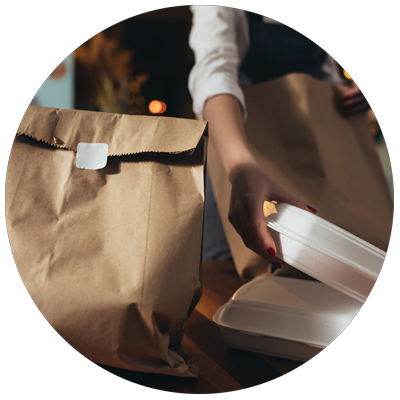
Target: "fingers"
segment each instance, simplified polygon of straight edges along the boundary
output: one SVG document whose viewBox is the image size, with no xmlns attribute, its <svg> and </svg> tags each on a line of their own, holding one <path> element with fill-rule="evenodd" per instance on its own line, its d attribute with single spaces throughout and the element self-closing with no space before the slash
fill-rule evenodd
<svg viewBox="0 0 400 400">
<path fill-rule="evenodd" d="M 352 108 L 360 104 L 368 104 L 365 98 L 361 93 L 360 95 L 347 98 L 343 100 L 343 107 L 344 109 L 348 108 Z"/>
<path fill-rule="evenodd" d="M 276 267 L 280 268 L 282 264 L 280 260 L 276 257 L 276 246 L 266 224 L 262 209 L 263 201 L 259 201 L 254 199 L 249 198 L 243 203 L 234 205 L 229 214 L 229 219 L 242 238 L 243 241 L 246 246 L 264 258 L 270 261 Z"/>
<path fill-rule="evenodd" d="M 250 201 L 247 203 L 248 211 L 248 218 L 243 221 L 244 228 L 247 229 L 249 238 L 254 245 L 258 250 L 258 251 L 263 257 L 271 260 L 277 262 L 276 253 L 276 246 L 267 226 L 263 212 L 263 201 Z"/>
<path fill-rule="evenodd" d="M 233 226 L 237 232 L 241 237 L 246 246 L 247 247 L 248 247 L 246 243 L 247 241 L 246 237 L 241 224 L 240 221 L 239 215 L 239 211 L 237 209 L 234 211 L 230 211 L 228 217 L 228 218 L 230 222 Z"/>
<path fill-rule="evenodd" d="M 348 116 L 353 115 L 360 112 L 366 111 L 370 108 L 369 104 L 365 101 L 360 101 L 362 102 L 354 103 L 350 106 L 346 106 L 348 107 L 344 108 L 343 113 L 344 116 Z"/>
<path fill-rule="evenodd" d="M 352 87 L 344 94 L 343 99 L 343 114 L 346 116 L 352 115 L 356 113 L 368 110 L 370 107 L 367 101 L 357 85 L 353 83 Z"/>
<path fill-rule="evenodd" d="M 259 166 L 251 164 L 251 165 L 244 166 L 241 174 L 236 174 L 233 180 L 232 185 L 230 208 L 228 217 L 230 222 L 241 237 L 245 245 L 256 253 L 279 267 L 281 266 L 281 262 L 276 255 L 277 249 L 266 222 L 264 215 L 263 208 L 265 200 L 282 202 L 287 203 L 313 213 L 317 212 L 313 207 L 305 203 L 293 195 L 286 193 L 280 185 Z"/>
</svg>

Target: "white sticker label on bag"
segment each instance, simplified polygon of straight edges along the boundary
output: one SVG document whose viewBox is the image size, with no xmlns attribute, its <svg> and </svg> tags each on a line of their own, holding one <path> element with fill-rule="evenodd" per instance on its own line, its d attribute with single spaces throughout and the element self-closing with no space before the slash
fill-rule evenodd
<svg viewBox="0 0 400 400">
<path fill-rule="evenodd" d="M 108 151 L 108 144 L 104 143 L 81 143 L 83 142 L 77 144 L 76 163 L 76 167 L 82 169 L 97 170 L 105 167 L 107 163 Z"/>
</svg>

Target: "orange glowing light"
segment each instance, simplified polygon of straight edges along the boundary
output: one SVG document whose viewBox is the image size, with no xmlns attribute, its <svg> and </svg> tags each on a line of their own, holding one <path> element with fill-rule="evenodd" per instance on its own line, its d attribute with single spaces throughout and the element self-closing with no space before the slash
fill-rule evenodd
<svg viewBox="0 0 400 400">
<path fill-rule="evenodd" d="M 153 114 L 163 114 L 166 110 L 166 104 L 163 102 L 158 100 L 154 100 L 150 102 L 148 107 L 149 111 Z"/>
<path fill-rule="evenodd" d="M 350 80 L 352 80 L 352 79 L 348 73 L 344 70 L 343 69 L 343 73 L 346 78 Z"/>
</svg>

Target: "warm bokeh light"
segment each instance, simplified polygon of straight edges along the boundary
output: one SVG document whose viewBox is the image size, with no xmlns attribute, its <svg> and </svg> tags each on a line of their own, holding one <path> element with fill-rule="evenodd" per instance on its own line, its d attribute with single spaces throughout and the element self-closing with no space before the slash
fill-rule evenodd
<svg viewBox="0 0 400 400">
<path fill-rule="evenodd" d="M 344 70 L 343 69 L 343 73 L 346 78 L 350 80 L 352 80 L 352 79 L 348 73 Z"/>
<path fill-rule="evenodd" d="M 148 107 L 150 112 L 153 114 L 163 114 L 166 110 L 166 104 L 163 102 L 158 100 L 154 100 L 150 102 Z"/>
</svg>

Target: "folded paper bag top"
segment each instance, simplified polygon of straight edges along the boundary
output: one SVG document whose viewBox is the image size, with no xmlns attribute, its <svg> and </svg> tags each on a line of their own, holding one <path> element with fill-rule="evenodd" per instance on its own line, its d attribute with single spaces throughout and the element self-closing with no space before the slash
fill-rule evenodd
<svg viewBox="0 0 400 400">
<path fill-rule="evenodd" d="M 36 107 L 29 107 L 21 123 L 10 155 L 6 184 L 6 218 L 10 242 L 17 267 L 32 298 L 44 316 L 60 335 L 78 351 L 95 363 L 133 370 L 183 376 L 197 376 L 197 369 L 181 348 L 184 323 L 201 296 L 200 266 L 204 199 L 204 167 L 207 139 L 205 122 L 162 117 L 121 115 L 73 110 L 64 110 Z M 108 160 L 106 167 L 96 170 L 76 168 L 76 151 L 79 143 L 103 143 L 108 145 Z"/>
<path fill-rule="evenodd" d="M 79 142 L 92 143 L 108 143 L 108 156 L 113 156 L 144 153 L 161 153 L 178 154 L 182 153 L 193 154 L 206 127 L 206 122 L 166 117 L 138 116 L 63 109 L 56 109 L 33 106 L 29 106 L 18 128 L 18 134 L 22 134 L 61 148 L 65 148 L 76 151 Z"/>
</svg>

